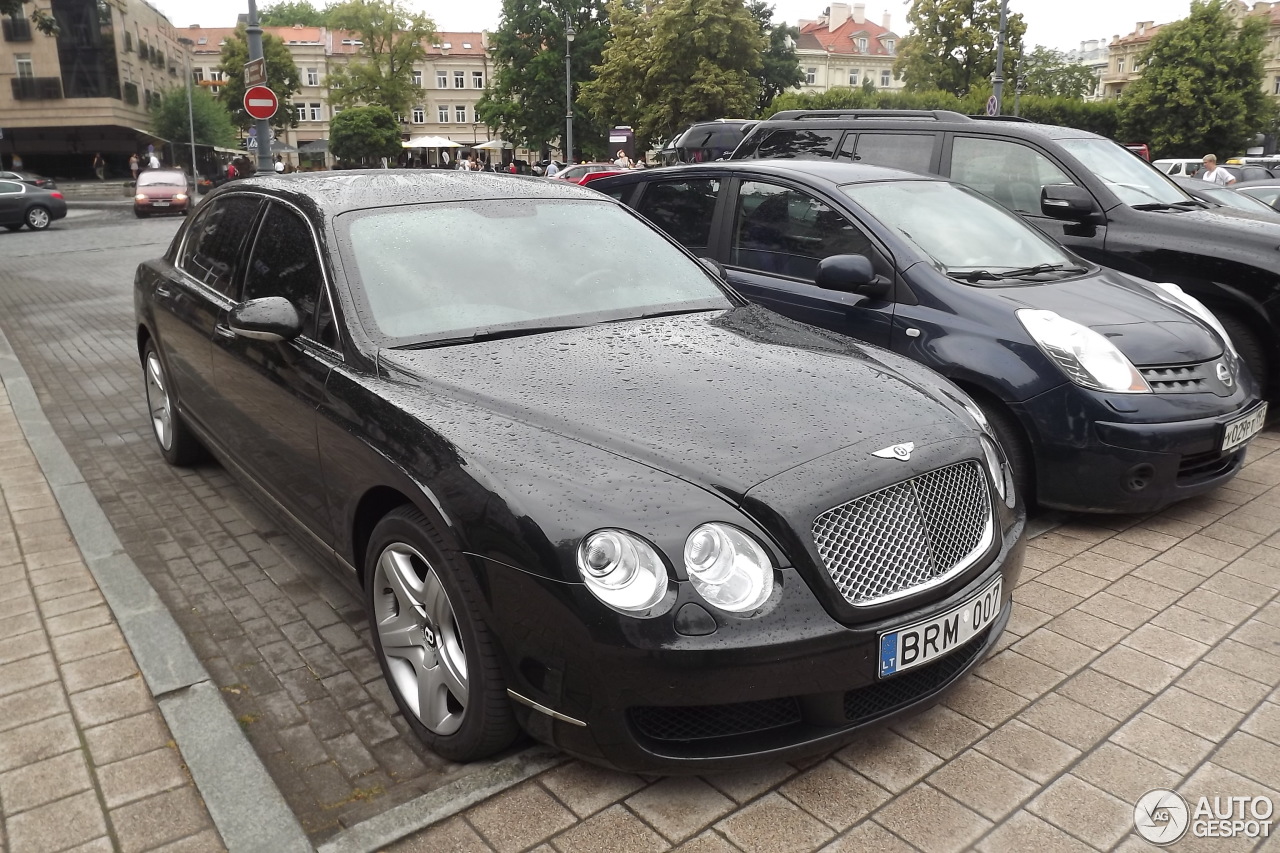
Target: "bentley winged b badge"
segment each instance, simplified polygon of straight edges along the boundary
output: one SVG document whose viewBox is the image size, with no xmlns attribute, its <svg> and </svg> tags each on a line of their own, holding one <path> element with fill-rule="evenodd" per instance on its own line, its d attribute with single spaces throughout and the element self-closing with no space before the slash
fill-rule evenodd
<svg viewBox="0 0 1280 853">
<path fill-rule="evenodd" d="M 911 454 L 914 450 L 915 446 L 913 442 L 909 442 L 895 445 L 876 451 L 871 454 L 876 457 L 906 461 L 910 459 Z"/>
</svg>

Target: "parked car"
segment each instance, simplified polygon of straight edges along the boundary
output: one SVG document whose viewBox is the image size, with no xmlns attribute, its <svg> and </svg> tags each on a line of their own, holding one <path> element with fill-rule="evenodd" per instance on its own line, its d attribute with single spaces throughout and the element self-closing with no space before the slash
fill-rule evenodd
<svg viewBox="0 0 1280 853">
<path fill-rule="evenodd" d="M 672 165 L 708 162 L 727 158 L 742 140 L 747 129 L 753 125 L 755 121 L 743 119 L 717 119 L 692 124 L 672 138 L 659 152 L 659 160 L 662 165 Z"/>
<path fill-rule="evenodd" d="M 1270 168 L 1259 165 L 1241 165 L 1229 164 L 1218 166 L 1227 171 L 1236 182 L 1240 182 L 1256 180 L 1265 180 L 1275 177 L 1275 172 Z"/>
<path fill-rule="evenodd" d="M 579 183 L 584 176 L 592 173 L 608 171 L 616 171 L 617 167 L 611 162 L 594 162 L 567 166 L 559 170 L 554 179 L 572 183 Z"/>
<path fill-rule="evenodd" d="M 615 169 L 611 170 L 588 173 L 582 176 L 576 183 L 581 186 L 587 186 L 601 178 L 619 174 L 625 174 L 627 170 Z"/>
<path fill-rule="evenodd" d="M 1172 159 L 1159 159 L 1152 162 L 1153 166 L 1164 174 L 1171 176 L 1183 176 L 1188 177 L 1195 176 L 1203 167 L 1203 157 L 1198 158 Z"/>
<path fill-rule="evenodd" d="M 1149 146 L 1145 143 L 1127 143 L 1123 147 L 1145 160 L 1150 161 L 1151 159 Z"/>
<path fill-rule="evenodd" d="M 773 157 L 854 161 L 940 175 L 967 184 L 1020 214 L 1054 239 L 1092 261 L 1150 281 L 1174 283 L 1206 305 L 1228 331 L 1238 351 L 1269 396 L 1280 399 L 1280 347 L 1280 224 L 1259 223 L 1224 207 L 1209 211 L 1156 169 L 1109 139 L 1077 129 L 1035 124 L 1006 117 L 993 120 L 946 111 L 783 111 L 755 126 L 732 157 L 738 159 Z"/>
<path fill-rule="evenodd" d="M 1280 179 L 1265 179 L 1246 182 L 1241 182 L 1233 187 L 1237 191 L 1247 195 L 1280 212 Z"/>
<path fill-rule="evenodd" d="M 11 231 L 19 231 L 24 225 L 32 230 L 44 230 L 54 221 L 66 217 L 67 206 L 61 191 L 40 189 L 30 184 L 0 179 L 0 225 Z"/>
<path fill-rule="evenodd" d="M 136 181 L 133 209 L 136 217 L 141 218 L 152 214 L 177 213 L 186 216 L 193 205 L 190 188 L 186 174 L 180 169 L 154 169 L 141 172 Z"/>
<path fill-rule="evenodd" d="M 909 356 L 949 377 L 976 401 L 1002 441 L 1022 490 L 1045 505 L 1081 511 L 1148 512 L 1219 486 L 1239 472 L 1248 440 L 1263 427 L 1266 408 L 1248 371 L 1241 368 L 1212 315 L 1175 285 L 1155 286 L 1093 264 L 1057 245 L 1001 206 L 958 184 L 884 168 L 806 161 L 738 161 L 658 170 L 599 180 L 592 186 L 627 203 L 694 253 L 723 264 L 729 281 L 741 294 L 781 313 Z"/>
<path fill-rule="evenodd" d="M 23 182 L 42 189 L 53 190 L 57 190 L 57 183 L 52 179 L 29 172 L 23 171 L 6 171 L 0 170 L 0 180 L 10 180 Z"/>
<path fill-rule="evenodd" d="M 698 770 L 750 765 L 825 750 L 854 738 L 860 728 L 931 704 L 998 642 L 1021 563 L 1025 517 L 991 427 L 957 387 L 916 363 L 747 304 L 701 264 L 622 205 L 588 189 L 553 182 L 401 170 L 250 178 L 213 191 L 161 258 L 140 265 L 135 278 L 137 333 L 153 433 L 165 459 L 187 465 L 208 448 L 362 590 L 382 671 L 410 728 L 445 759 L 470 760 L 501 750 L 522 728 L 574 755 L 629 770 Z M 458 254 L 457 244 L 499 229 L 504 251 Z"/>
<path fill-rule="evenodd" d="M 1266 221 L 1280 222 L 1280 213 L 1269 205 L 1249 194 L 1241 192 L 1235 188 L 1223 186 L 1197 178 L 1175 177 L 1174 182 L 1194 198 L 1203 201 L 1216 207 L 1220 206 L 1229 207 L 1261 218 Z"/>
</svg>

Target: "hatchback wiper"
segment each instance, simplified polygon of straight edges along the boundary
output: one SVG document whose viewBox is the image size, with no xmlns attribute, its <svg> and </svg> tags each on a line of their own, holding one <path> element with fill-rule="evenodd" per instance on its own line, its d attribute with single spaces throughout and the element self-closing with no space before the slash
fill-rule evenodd
<svg viewBox="0 0 1280 853">
<path fill-rule="evenodd" d="M 957 273 L 950 273 L 953 277 L 971 282 L 976 282 L 982 280 L 998 280 L 1012 278 L 1018 278 L 1052 272 L 1062 271 L 1067 272 L 1084 272 L 1085 268 L 1075 267 L 1068 267 L 1063 264 L 1042 264 L 1034 266 L 1008 269 L 995 272 L 985 269 L 978 269 Z"/>
</svg>

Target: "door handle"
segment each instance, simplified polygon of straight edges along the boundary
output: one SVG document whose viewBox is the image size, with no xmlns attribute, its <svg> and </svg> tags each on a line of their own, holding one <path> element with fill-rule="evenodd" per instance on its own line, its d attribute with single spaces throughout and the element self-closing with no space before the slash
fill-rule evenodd
<svg viewBox="0 0 1280 853">
<path fill-rule="evenodd" d="M 905 336 L 912 338 L 918 338 L 921 334 L 921 330 L 914 328 L 909 328 L 905 330 Z"/>
<path fill-rule="evenodd" d="M 236 334 L 232 329 L 222 324 L 217 324 L 215 327 L 215 333 L 224 338 L 235 338 Z"/>
<path fill-rule="evenodd" d="M 157 286 L 155 289 L 155 294 L 160 297 L 166 298 L 172 295 L 172 292 L 169 288 L 161 286 Z"/>
</svg>

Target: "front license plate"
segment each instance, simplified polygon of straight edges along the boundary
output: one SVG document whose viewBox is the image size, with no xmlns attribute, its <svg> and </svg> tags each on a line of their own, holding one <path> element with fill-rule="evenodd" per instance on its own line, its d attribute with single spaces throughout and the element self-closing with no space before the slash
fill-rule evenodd
<svg viewBox="0 0 1280 853">
<path fill-rule="evenodd" d="M 1264 427 L 1267 411 L 1267 403 L 1264 403 L 1248 415 L 1228 423 L 1225 427 L 1221 450 L 1225 452 L 1246 442 L 1259 432 Z"/>
<path fill-rule="evenodd" d="M 159 207 L 165 207 L 169 206 L 170 202 L 166 201 L 155 201 L 152 206 Z"/>
<path fill-rule="evenodd" d="M 883 678 L 935 660 L 963 645 L 992 623 L 999 613 L 1003 578 L 999 577 L 967 601 L 947 612 L 931 619 L 881 635 L 879 676 Z"/>
</svg>

